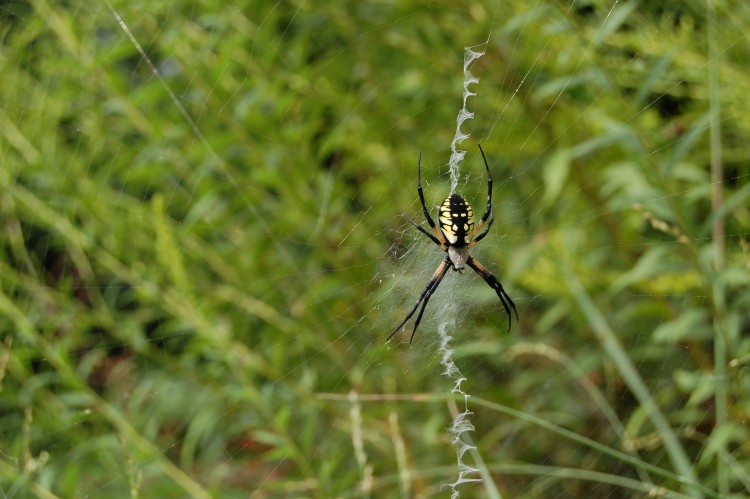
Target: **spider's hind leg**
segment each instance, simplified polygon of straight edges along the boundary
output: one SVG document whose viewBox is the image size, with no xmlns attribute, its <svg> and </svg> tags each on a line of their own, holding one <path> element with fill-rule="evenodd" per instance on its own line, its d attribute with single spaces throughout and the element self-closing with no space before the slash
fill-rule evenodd
<svg viewBox="0 0 750 499">
<path fill-rule="evenodd" d="M 518 322 L 518 315 L 516 307 L 513 301 L 505 291 L 500 281 L 473 257 L 469 256 L 467 264 L 483 278 L 488 285 L 494 289 L 502 304 L 509 320 L 508 330 L 510 330 L 512 317 L 510 308 L 512 308 Z"/>
<path fill-rule="evenodd" d="M 412 341 L 428 301 L 441 282 L 450 267 L 450 260 L 446 257 L 438 267 L 420 296 L 417 302 L 410 311 L 405 318 L 389 336 L 386 340 L 387 343 L 403 326 L 414 314 L 421 303 L 422 307 L 415 323 L 410 339 L 410 343 Z"/>
</svg>

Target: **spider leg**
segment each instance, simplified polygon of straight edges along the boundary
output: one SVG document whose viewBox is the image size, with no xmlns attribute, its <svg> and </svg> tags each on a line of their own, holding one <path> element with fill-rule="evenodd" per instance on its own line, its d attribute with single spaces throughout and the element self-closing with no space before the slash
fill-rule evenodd
<svg viewBox="0 0 750 499">
<path fill-rule="evenodd" d="M 471 248 L 472 247 L 484 238 L 489 232 L 491 226 L 494 221 L 494 216 L 491 216 L 488 223 L 487 224 L 485 230 L 471 241 L 467 246 L 467 248 Z"/>
<path fill-rule="evenodd" d="M 387 343 L 403 326 L 414 314 L 421 303 L 424 301 L 423 305 L 415 324 L 410 341 L 412 340 L 427 303 L 427 302 L 438 286 L 446 274 L 450 267 L 448 258 L 446 257 L 438 267 L 420 296 L 417 302 L 413 307 L 405 318 L 389 336 L 386 340 Z"/>
<path fill-rule="evenodd" d="M 443 246 L 447 246 L 445 238 L 438 228 L 436 227 L 435 223 L 431 217 L 428 209 L 426 206 L 424 195 L 421 183 L 421 150 L 419 154 L 418 167 L 418 192 L 425 217 L 427 221 L 434 233 L 437 239 L 441 242 Z"/>
<path fill-rule="evenodd" d="M 488 176 L 488 193 L 486 210 L 479 222 L 477 224 L 472 235 L 472 240 L 467 247 L 471 247 L 481 240 L 487 235 L 494 220 L 494 213 L 492 201 L 492 185 L 493 183 L 491 173 L 484 152 L 480 145 L 478 145 L 480 151 L 483 158 Z M 488 218 L 490 219 L 485 229 L 481 234 L 479 234 Z"/>
<path fill-rule="evenodd" d="M 436 290 L 439 285 L 450 267 L 447 264 L 445 268 L 432 288 L 425 297 L 424 301 L 422 302 L 422 306 L 418 315 L 417 316 L 412 333 L 410 337 L 410 345 L 412 342 L 417 328 L 420 322 L 428 302 L 432 295 Z"/>
<path fill-rule="evenodd" d="M 428 232 L 423 228 L 404 214 L 401 215 L 422 233 L 429 238 L 444 251 L 447 251 L 447 248 L 445 244 L 440 242 L 436 237 Z"/>
<path fill-rule="evenodd" d="M 512 308 L 518 322 L 518 314 L 513 300 L 508 296 L 499 280 L 484 267 L 481 263 L 471 256 L 470 255 L 466 263 L 469 266 L 480 275 L 489 286 L 494 289 L 502 304 L 508 316 L 509 323 L 508 330 L 510 330 L 511 322 L 511 313 L 510 308 Z"/>
</svg>

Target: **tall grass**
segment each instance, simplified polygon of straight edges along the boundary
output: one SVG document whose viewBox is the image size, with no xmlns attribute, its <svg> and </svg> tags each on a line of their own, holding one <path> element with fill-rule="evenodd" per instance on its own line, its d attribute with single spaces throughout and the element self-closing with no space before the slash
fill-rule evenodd
<svg viewBox="0 0 750 499">
<path fill-rule="evenodd" d="M 454 403 L 435 354 L 440 310 L 456 310 L 455 362 L 467 379 L 475 462 L 487 484 L 459 487 L 463 496 L 542 497 L 744 497 L 750 490 L 747 388 L 750 384 L 750 233 L 747 96 L 750 92 L 750 7 L 726 2 L 469 2 L 318 4 L 307 2 L 61 2 L 35 0 L 10 3 L 0 11 L 0 222 L 0 488 L 6 497 L 248 497 L 423 497 L 443 495 L 457 473 L 448 428 Z M 473 69 L 481 81 L 472 100 L 471 140 L 481 141 L 495 178 L 495 224 L 476 254 L 503 282 L 521 315 L 509 335 L 498 299 L 476 276 L 450 274 L 431 302 L 413 346 L 383 344 L 386 337 L 442 257 L 399 217 L 420 214 L 414 179 L 420 149 L 430 205 L 449 192 L 447 160 L 461 98 L 463 48 L 488 39 L 487 52 Z M 458 191 L 481 207 L 486 184 L 475 146 L 469 143 Z"/>
</svg>

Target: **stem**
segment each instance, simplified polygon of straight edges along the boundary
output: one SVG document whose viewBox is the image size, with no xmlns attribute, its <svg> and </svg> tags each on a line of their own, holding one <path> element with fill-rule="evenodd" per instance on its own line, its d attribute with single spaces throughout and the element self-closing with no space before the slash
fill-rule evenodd
<svg viewBox="0 0 750 499">
<path fill-rule="evenodd" d="M 566 285 L 592 328 L 604 350 L 612 360 L 631 391 L 645 410 L 664 443 L 667 452 L 677 472 L 681 475 L 680 479 L 687 488 L 690 495 L 694 497 L 704 497 L 698 486 L 700 484 L 690 461 L 683 447 L 665 416 L 651 395 L 646 385 L 619 339 L 582 285 L 579 280 L 571 271 L 565 277 Z"/>
<path fill-rule="evenodd" d="M 717 214 L 724 203 L 720 108 L 719 55 L 714 2 L 707 0 L 708 13 L 707 33 L 709 64 L 710 145 L 710 157 L 712 189 L 712 211 Z M 724 302 L 724 287 L 719 278 L 713 285 L 714 303 L 717 312 L 714 316 L 715 414 L 717 430 L 727 423 L 727 385 L 726 380 L 727 350 L 726 339 L 723 332 Z M 716 274 L 720 274 L 724 265 L 725 243 L 725 226 L 723 217 L 717 217 L 712 226 L 712 240 L 714 248 L 714 261 Z M 726 496 L 729 490 L 728 470 L 718 453 L 716 463 L 719 495 Z"/>
</svg>

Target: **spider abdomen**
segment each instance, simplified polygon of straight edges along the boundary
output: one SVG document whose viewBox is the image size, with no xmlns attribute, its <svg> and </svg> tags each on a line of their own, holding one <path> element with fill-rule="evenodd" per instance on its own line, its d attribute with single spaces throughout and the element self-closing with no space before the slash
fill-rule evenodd
<svg viewBox="0 0 750 499">
<path fill-rule="evenodd" d="M 452 246 L 461 247 L 470 243 L 474 225 L 474 218 L 472 208 L 463 196 L 454 193 L 445 198 L 439 209 L 439 224 L 441 232 Z"/>
</svg>

